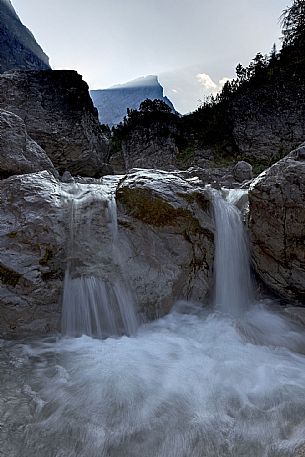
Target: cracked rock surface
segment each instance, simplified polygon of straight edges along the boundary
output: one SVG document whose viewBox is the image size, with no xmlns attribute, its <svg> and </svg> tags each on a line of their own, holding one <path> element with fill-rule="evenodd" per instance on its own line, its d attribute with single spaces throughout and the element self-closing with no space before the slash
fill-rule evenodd
<svg viewBox="0 0 305 457">
<path fill-rule="evenodd" d="M 172 173 L 154 170 L 141 170 L 128 174 L 120 183 L 117 190 L 117 195 L 119 223 L 123 236 L 128 240 L 130 252 L 129 257 L 125 261 L 127 266 L 126 270 L 130 281 L 140 298 L 140 306 L 150 318 L 155 318 L 169 311 L 175 300 L 180 299 L 188 299 L 196 301 L 203 301 L 210 288 L 212 279 L 212 268 L 214 252 L 214 228 L 212 207 L 208 194 L 190 181 L 181 178 Z"/>
<path fill-rule="evenodd" d="M 250 214 L 249 227 L 253 262 L 258 274 L 267 285 L 282 297 L 303 303 L 305 299 L 305 171 L 305 146 L 302 145 L 259 176 L 252 184 L 249 192 Z"/>
<path fill-rule="evenodd" d="M 108 159 L 108 142 L 101 130 L 98 120 L 97 112 L 89 95 L 88 86 L 77 72 L 65 70 L 45 70 L 43 71 L 20 71 L 6 72 L 0 76 L 0 108 L 13 113 L 23 119 L 29 136 L 44 150 L 60 174 L 64 173 L 66 170 L 75 175 L 99 177 L 105 173 L 105 163 Z"/>
<path fill-rule="evenodd" d="M 4 177 L 8 177 L 12 175 L 24 174 L 39 171 L 48 170 L 53 174 L 57 174 L 55 168 L 43 149 L 33 140 L 28 136 L 24 121 L 18 116 L 10 112 L 0 109 L 0 179 Z"/>
<path fill-rule="evenodd" d="M 0 181 L 0 216 L 1 220 L 0 237 L 0 338 L 16 338 L 52 334 L 60 330 L 63 282 L 71 236 L 71 196 L 82 197 L 78 209 L 78 226 L 72 228 L 74 238 L 77 242 L 72 251 L 74 256 L 80 252 L 73 276 L 97 276 L 106 280 L 118 279 L 116 268 L 122 269 L 122 279 L 128 283 L 133 293 L 138 311 L 148 320 L 166 314 L 177 300 L 184 298 L 202 302 L 211 286 L 214 243 L 213 213 L 208 193 L 191 181 L 166 172 L 150 170 L 137 170 L 127 175 L 82 180 L 63 183 L 47 171 L 11 177 Z M 113 261 L 111 248 L 112 242 L 109 236 L 109 193 L 116 193 L 118 222 L 118 249 L 120 260 L 118 265 Z"/>
</svg>

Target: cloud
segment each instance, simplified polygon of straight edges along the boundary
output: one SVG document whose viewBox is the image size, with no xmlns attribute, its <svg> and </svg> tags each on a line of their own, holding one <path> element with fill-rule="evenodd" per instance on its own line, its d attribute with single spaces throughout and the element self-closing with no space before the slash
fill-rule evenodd
<svg viewBox="0 0 305 457">
<path fill-rule="evenodd" d="M 231 81 L 232 79 L 225 77 L 224 77 L 218 81 L 218 83 L 214 82 L 210 76 L 208 74 L 204 73 L 197 73 L 196 78 L 199 83 L 209 95 L 215 95 L 221 91 L 224 85 L 227 81 Z"/>
</svg>

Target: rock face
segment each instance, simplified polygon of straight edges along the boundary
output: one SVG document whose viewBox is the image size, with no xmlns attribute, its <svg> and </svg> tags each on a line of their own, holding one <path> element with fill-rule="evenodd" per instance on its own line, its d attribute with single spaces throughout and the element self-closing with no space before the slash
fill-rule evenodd
<svg viewBox="0 0 305 457">
<path fill-rule="evenodd" d="M 232 104 L 230 114 L 232 122 L 233 138 L 238 148 L 239 154 L 244 160 L 248 160 L 252 163 L 263 163 L 267 165 L 278 160 L 303 141 L 305 137 L 305 127 L 304 123 L 305 109 L 304 85 L 300 85 L 296 82 L 287 81 L 280 81 L 274 81 L 272 85 L 267 84 L 254 90 L 249 89 L 237 97 Z"/>
<path fill-rule="evenodd" d="M 175 142 L 174 136 L 177 131 L 174 125 L 170 124 L 165 125 L 160 123 L 154 123 L 148 127 L 140 126 L 132 130 L 122 144 L 122 151 L 126 170 L 137 167 L 140 168 L 157 168 L 165 170 L 176 166 L 177 161 L 178 149 Z"/>
<path fill-rule="evenodd" d="M 35 71 L 6 73 L 0 76 L 0 108 L 14 113 L 24 120 L 29 136 L 42 147 L 60 174 L 67 170 L 74 174 L 89 176 L 102 176 L 104 167 L 104 163 L 108 158 L 108 146 L 107 141 L 101 131 L 96 112 L 89 95 L 87 85 L 75 71 Z"/>
<path fill-rule="evenodd" d="M 153 171 L 138 171 L 126 176 L 118 186 L 117 193 L 119 224 L 130 247 L 129 254 L 125 259 L 126 269 L 130 284 L 134 285 L 140 308 L 152 319 L 168 312 L 176 299 L 188 299 L 198 301 L 203 301 L 211 286 L 214 245 L 214 240 L 212 216 L 213 212 L 209 198 L 205 192 L 187 181 L 167 172 Z"/>
<path fill-rule="evenodd" d="M 22 119 L 14 114 L 0 109 L 0 178 L 5 178 L 12 175 L 24 174 L 38 171 L 47 170 L 56 175 L 56 171 L 52 163 L 46 154 L 38 144 L 28 136 L 25 125 Z"/>
<path fill-rule="evenodd" d="M 22 24 L 11 3 L 10 0 L 0 0 L 0 41 L 1 45 L 0 50 L 0 73 L 13 70 L 39 70 L 50 69 L 49 60 L 35 40 L 35 39 L 31 32 Z"/>
<path fill-rule="evenodd" d="M 259 275 L 268 286 L 283 297 L 304 303 L 305 295 L 305 257 L 304 242 L 305 212 L 305 175 L 304 146 L 291 153 L 259 176 L 251 186 L 249 195 L 250 207 L 250 218 L 249 227 L 254 265 Z"/>
<path fill-rule="evenodd" d="M 60 330 L 61 302 L 64 275 L 71 236 L 75 239 L 76 233 L 71 224 L 71 202 L 73 197 L 82 202 L 78 207 L 78 213 L 83 223 L 83 232 L 78 228 L 80 255 L 77 259 L 75 274 L 110 278 L 117 277 L 117 268 L 121 268 L 125 281 L 131 286 L 137 309 L 150 319 L 166 313 L 177 299 L 203 300 L 210 286 L 212 274 L 213 244 L 213 231 L 212 212 L 208 195 L 189 181 L 166 172 L 138 171 L 126 176 L 62 183 L 47 171 L 38 173 L 16 176 L 0 181 L 0 216 L 1 220 L 0 237 L 0 337 L 11 338 L 49 334 Z M 113 264 L 111 252 L 111 240 L 109 236 L 109 215 L 111 200 L 105 195 L 116 191 L 118 210 L 118 244 L 120 256 L 120 265 Z M 87 232 L 89 215 L 91 222 Z"/>
<path fill-rule="evenodd" d="M 159 99 L 163 101 L 175 112 L 174 106 L 168 98 L 163 95 L 163 88 L 160 84 L 157 76 L 146 76 L 148 77 L 139 78 L 130 82 L 112 87 L 108 89 L 100 90 L 92 90 L 90 93 L 94 103 L 99 112 L 99 118 L 101 123 L 111 126 L 119 124 L 127 113 L 127 108 L 132 109 L 138 109 L 142 101 L 146 99 Z"/>
<path fill-rule="evenodd" d="M 0 237 L 0 310 L 1 314 L 0 331 L 2 337 L 8 338 L 53 332 L 59 328 L 60 312 L 60 297 L 63 274 L 64 249 L 66 233 L 63 222 L 62 203 L 59 184 L 49 172 L 45 171 L 39 173 L 20 176 L 14 176 L 0 182 L 0 216 L 1 220 Z"/>
</svg>

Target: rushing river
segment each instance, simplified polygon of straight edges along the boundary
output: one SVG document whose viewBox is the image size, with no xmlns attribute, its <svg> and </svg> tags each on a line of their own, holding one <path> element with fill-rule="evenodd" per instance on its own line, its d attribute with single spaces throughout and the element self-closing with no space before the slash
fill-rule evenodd
<svg viewBox="0 0 305 457">
<path fill-rule="evenodd" d="M 305 330 L 296 326 L 277 310 L 275 304 L 254 302 L 252 293 L 246 241 L 234 205 L 215 194 L 215 215 L 217 231 L 215 267 L 216 271 L 215 302 L 211 307 L 181 302 L 177 304 L 169 315 L 155 322 L 140 326 L 131 336 L 120 336 L 99 339 L 88 336 L 55 338 L 23 342 L 3 341 L 0 359 L 0 455 L 4 457 L 289 457 L 305 440 Z"/>
</svg>

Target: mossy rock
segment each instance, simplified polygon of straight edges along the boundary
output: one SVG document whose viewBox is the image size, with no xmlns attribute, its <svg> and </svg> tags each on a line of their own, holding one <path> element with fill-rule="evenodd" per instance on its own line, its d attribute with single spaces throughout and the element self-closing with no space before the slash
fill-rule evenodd
<svg viewBox="0 0 305 457">
<path fill-rule="evenodd" d="M 129 214 L 147 224 L 158 227 L 167 226 L 172 226 L 176 225 L 178 220 L 182 217 L 192 218 L 191 212 L 184 208 L 175 208 L 160 198 L 154 195 L 146 189 L 132 189 L 125 187 L 127 188 L 122 188 L 117 191 L 117 200 L 122 203 L 127 210 Z"/>
<path fill-rule="evenodd" d="M 12 239 L 16 238 L 17 234 L 17 232 L 11 232 L 6 235 L 11 239 Z"/>
<path fill-rule="evenodd" d="M 17 285 L 22 275 L 12 270 L 7 268 L 0 264 L 0 280 L 3 284 L 8 285 L 14 287 Z"/>
<path fill-rule="evenodd" d="M 49 262 L 53 257 L 53 255 L 52 251 L 48 248 L 47 248 L 42 258 L 40 259 L 39 264 L 42 266 L 47 266 Z"/>
<path fill-rule="evenodd" d="M 188 203 L 191 204 L 195 203 L 204 211 L 208 211 L 210 208 L 210 202 L 206 197 L 206 196 L 201 193 L 197 192 L 193 192 L 191 193 L 180 193 L 176 194 L 178 195 Z"/>
</svg>

